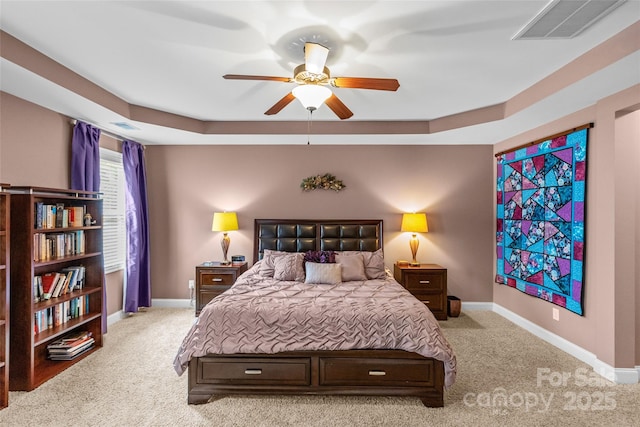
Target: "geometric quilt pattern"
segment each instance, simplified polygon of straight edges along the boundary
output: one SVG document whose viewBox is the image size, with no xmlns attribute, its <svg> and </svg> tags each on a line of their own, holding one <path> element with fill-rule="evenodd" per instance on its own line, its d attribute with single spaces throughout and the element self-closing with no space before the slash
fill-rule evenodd
<svg viewBox="0 0 640 427">
<path fill-rule="evenodd" d="M 556 304 L 583 316 L 582 296 L 584 292 L 584 232 L 586 177 L 587 128 L 571 133 L 501 155 L 497 157 L 497 224 L 496 247 L 497 255 L 496 282 L 515 288 L 527 294 Z"/>
</svg>

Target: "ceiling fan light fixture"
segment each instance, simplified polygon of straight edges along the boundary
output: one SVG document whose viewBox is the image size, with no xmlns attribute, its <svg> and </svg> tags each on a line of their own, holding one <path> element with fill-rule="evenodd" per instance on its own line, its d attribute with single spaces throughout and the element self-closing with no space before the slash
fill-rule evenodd
<svg viewBox="0 0 640 427">
<path fill-rule="evenodd" d="M 317 109 L 332 95 L 332 91 L 325 86 L 307 84 L 295 87 L 292 91 L 293 96 L 299 100 L 306 109 L 313 111 Z"/>
<path fill-rule="evenodd" d="M 316 74 L 321 74 L 324 70 L 329 50 L 329 49 L 319 44 L 307 42 L 304 48 L 306 69 L 310 72 Z"/>
</svg>

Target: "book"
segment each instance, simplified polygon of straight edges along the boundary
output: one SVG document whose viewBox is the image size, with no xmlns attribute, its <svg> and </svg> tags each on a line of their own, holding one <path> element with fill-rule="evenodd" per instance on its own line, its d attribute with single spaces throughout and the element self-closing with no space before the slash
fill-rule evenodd
<svg viewBox="0 0 640 427">
<path fill-rule="evenodd" d="M 51 353 L 49 355 L 49 359 L 55 361 L 65 361 L 72 360 L 91 350 L 94 346 L 93 341 L 87 345 L 83 347 L 72 353 L 59 353 L 61 354 Z"/>
<path fill-rule="evenodd" d="M 42 229 L 43 227 L 43 222 L 44 212 L 43 203 L 41 202 L 36 202 L 35 211 L 35 228 L 38 229 Z"/>
<path fill-rule="evenodd" d="M 71 275 L 69 282 L 68 288 L 67 292 L 71 292 L 76 289 L 81 289 L 78 285 L 78 275 L 79 277 L 81 267 L 77 266 L 71 266 L 69 267 L 64 268 L 60 271 L 67 273 L 70 273 Z"/>
<path fill-rule="evenodd" d="M 70 217 L 70 225 L 73 227 L 82 227 L 83 225 L 84 211 L 84 207 L 80 206 L 75 206 L 71 208 Z"/>
<path fill-rule="evenodd" d="M 56 206 L 55 227 L 58 228 L 62 228 L 63 226 L 63 218 L 64 204 L 62 203 L 57 203 Z"/>
<path fill-rule="evenodd" d="M 57 348 L 68 349 L 72 348 L 81 344 L 88 338 L 92 337 L 92 332 L 85 330 L 80 330 L 69 333 L 55 341 L 51 342 L 47 347 L 48 349 Z"/>
<path fill-rule="evenodd" d="M 53 291 L 51 297 L 54 298 L 59 296 L 62 288 L 66 279 L 66 275 L 62 275 L 59 273 L 55 273 L 56 275 L 56 280 L 55 287 Z"/>
<path fill-rule="evenodd" d="M 78 331 L 65 336 L 51 343 L 47 347 L 48 355 L 51 360 L 71 360 L 79 356 L 94 347 L 95 341 L 90 331 Z"/>
<path fill-rule="evenodd" d="M 43 291 L 42 298 L 45 300 L 50 299 L 52 295 L 53 289 L 57 280 L 56 275 L 58 273 L 44 273 L 40 278 L 42 285 Z"/>
</svg>

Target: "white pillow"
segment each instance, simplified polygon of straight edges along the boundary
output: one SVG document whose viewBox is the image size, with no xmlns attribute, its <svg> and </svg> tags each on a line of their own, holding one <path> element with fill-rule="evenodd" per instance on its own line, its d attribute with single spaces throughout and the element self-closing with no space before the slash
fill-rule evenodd
<svg viewBox="0 0 640 427">
<path fill-rule="evenodd" d="M 384 279 L 386 276 L 383 251 L 381 248 L 373 252 L 365 251 L 348 251 L 336 252 L 336 256 L 351 256 L 361 254 L 363 257 L 365 268 L 365 273 L 368 279 Z"/>
<path fill-rule="evenodd" d="M 360 254 L 356 254 L 348 256 L 336 254 L 336 263 L 342 265 L 342 281 L 364 281 L 368 279 L 365 272 L 364 257 Z"/>
<path fill-rule="evenodd" d="M 304 281 L 305 277 L 303 266 L 304 253 L 287 253 L 287 254 L 276 257 L 274 263 L 274 272 L 273 277 L 275 280 L 290 281 L 296 281 L 300 282 Z"/>
<path fill-rule="evenodd" d="M 336 263 L 315 263 L 306 261 L 305 265 L 306 273 L 305 283 L 312 284 L 339 284 L 342 280 L 341 274 L 342 266 Z"/>
</svg>

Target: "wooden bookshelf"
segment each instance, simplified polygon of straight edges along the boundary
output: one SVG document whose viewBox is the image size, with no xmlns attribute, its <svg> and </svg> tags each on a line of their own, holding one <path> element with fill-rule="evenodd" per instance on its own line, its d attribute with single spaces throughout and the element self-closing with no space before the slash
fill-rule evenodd
<svg viewBox="0 0 640 427">
<path fill-rule="evenodd" d="M 10 279 L 9 274 L 10 270 L 9 251 L 10 229 L 10 194 L 6 191 L 9 186 L 6 184 L 0 184 L 0 409 L 4 408 L 8 406 L 9 378 L 9 336 L 10 303 L 9 305 Z"/>
<path fill-rule="evenodd" d="M 13 284 L 10 294 L 12 326 L 10 333 L 10 345 L 11 369 L 9 373 L 9 390 L 31 391 L 32 390 L 102 346 L 102 323 L 104 267 L 102 249 L 102 200 L 101 193 L 36 187 L 11 187 L 11 244 L 10 277 Z M 34 285 L 34 277 L 61 271 L 65 267 L 84 266 L 84 282 L 83 287 L 50 299 L 39 299 L 39 291 Z M 47 344 L 67 334 L 82 330 L 90 331 L 95 339 L 95 347 L 70 361 L 53 361 L 48 358 Z M 42 217 L 38 212 L 40 204 L 49 206 L 82 207 L 82 213 L 90 213 L 95 223 L 90 225 L 73 224 L 69 221 L 55 224 L 50 228 L 36 228 Z M 70 317 L 65 313 L 57 317 L 61 322 L 47 324 L 41 320 L 46 314 L 80 299 L 87 302 L 85 311 Z M 72 253 L 55 253 L 49 241 L 64 234 L 82 236 L 82 245 L 74 243 Z M 48 243 L 42 245 L 35 242 L 43 235 Z M 42 250 L 48 246 L 45 256 Z"/>
</svg>

